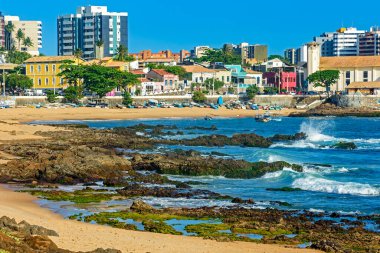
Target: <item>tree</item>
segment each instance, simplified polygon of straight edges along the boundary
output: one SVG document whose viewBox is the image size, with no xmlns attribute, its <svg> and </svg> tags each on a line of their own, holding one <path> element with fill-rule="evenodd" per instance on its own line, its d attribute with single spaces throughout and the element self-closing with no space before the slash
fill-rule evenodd
<svg viewBox="0 0 380 253">
<path fill-rule="evenodd" d="M 27 37 L 23 39 L 23 46 L 27 48 L 32 47 L 34 45 L 30 37 Z"/>
<path fill-rule="evenodd" d="M 119 70 L 97 65 L 93 65 L 89 66 L 84 66 L 83 77 L 83 85 L 84 89 L 97 94 L 102 99 L 106 94 L 110 92 L 118 86 L 118 78 L 115 78 L 115 76 L 119 76 Z"/>
<path fill-rule="evenodd" d="M 8 23 L 8 24 L 4 26 L 6 27 L 4 27 L 6 32 L 9 32 L 7 33 L 12 34 L 14 31 L 15 27 L 13 23 L 9 22 Z"/>
<path fill-rule="evenodd" d="M 200 62 L 208 62 L 212 63 L 221 62 L 225 64 L 241 64 L 242 60 L 241 55 L 231 52 L 227 50 L 207 50 L 204 55 L 200 58 L 195 59 L 195 61 Z"/>
<path fill-rule="evenodd" d="M 19 51 L 21 51 L 21 41 L 24 40 L 25 36 L 25 35 L 21 28 L 19 29 L 18 30 L 16 34 L 16 38 L 18 42 Z"/>
<path fill-rule="evenodd" d="M 101 61 L 102 57 L 102 53 L 101 50 L 104 44 L 105 43 L 101 40 L 99 40 L 96 42 L 96 46 L 98 49 L 98 54 L 100 55 L 97 55 Z"/>
<path fill-rule="evenodd" d="M 259 88 L 255 85 L 249 85 L 251 86 L 247 87 L 246 92 L 246 94 L 249 99 L 253 99 L 259 91 Z"/>
<path fill-rule="evenodd" d="M 32 57 L 29 53 L 25 52 L 22 52 L 16 51 L 13 47 L 8 53 L 6 56 L 6 61 L 10 63 L 17 64 L 21 64 L 28 59 Z"/>
<path fill-rule="evenodd" d="M 318 71 L 308 76 L 307 80 L 315 86 L 313 87 L 325 87 L 327 92 L 330 92 L 330 89 L 331 85 L 335 84 L 339 80 L 339 76 L 340 72 L 337 70 L 325 70 L 321 71 Z"/>
<path fill-rule="evenodd" d="M 207 99 L 204 93 L 200 91 L 196 91 L 193 93 L 193 97 L 192 98 L 194 102 L 198 103 L 202 103 L 206 101 Z"/>
<path fill-rule="evenodd" d="M 159 65 L 153 64 L 151 63 L 147 65 L 148 68 L 153 69 L 162 69 L 169 73 L 176 75 L 177 75 L 181 78 L 183 78 L 188 74 L 184 68 L 180 66 L 173 66 Z"/>
<path fill-rule="evenodd" d="M 83 55 L 83 51 L 82 50 L 78 48 L 79 49 L 77 49 L 74 51 L 74 55 L 77 60 L 78 65 L 79 63 L 79 58 L 80 60 Z"/>
<path fill-rule="evenodd" d="M 49 103 L 53 103 L 56 102 L 57 96 L 54 92 L 55 91 L 49 90 L 47 90 L 46 93 L 47 99 Z"/>
<path fill-rule="evenodd" d="M 33 87 L 33 83 L 32 79 L 31 79 L 25 75 L 21 75 L 16 73 L 12 73 L 12 74 L 7 75 L 6 80 L 6 87 L 14 93 L 14 92 L 21 91 L 21 92 L 25 90 L 25 89 L 29 89 Z"/>
<path fill-rule="evenodd" d="M 124 91 L 123 100 L 123 104 L 127 106 L 132 104 L 133 102 L 133 100 L 130 93 L 127 91 L 125 93 Z"/>
<path fill-rule="evenodd" d="M 135 60 L 133 56 L 129 56 L 128 52 L 128 48 L 126 46 L 122 45 L 120 45 L 117 49 L 117 55 L 115 56 L 115 60 L 126 62 L 131 62 Z"/>
<path fill-rule="evenodd" d="M 206 89 L 211 90 L 213 89 L 213 85 L 214 86 L 214 90 L 218 90 L 224 86 L 225 85 L 224 82 L 223 82 L 219 80 L 214 80 L 211 78 L 207 78 L 209 79 L 206 79 L 204 83 L 206 88 Z"/>
<path fill-rule="evenodd" d="M 120 71 L 116 72 L 114 77 L 112 78 L 115 78 L 117 83 L 118 83 L 118 87 L 122 88 L 124 91 L 128 91 L 131 87 L 140 83 L 140 80 L 139 80 L 137 75 L 131 73 L 129 72 Z"/>
<path fill-rule="evenodd" d="M 64 90 L 64 97 L 66 101 L 66 102 L 73 103 L 79 103 L 79 98 L 80 100 L 83 96 L 83 90 L 81 86 L 70 86 Z"/>
<path fill-rule="evenodd" d="M 63 61 L 61 66 L 60 67 L 60 72 L 57 76 L 62 77 L 67 81 L 68 84 L 72 86 L 76 86 L 80 85 L 80 82 L 83 77 L 84 73 L 84 66 L 80 65 L 76 65 L 74 61 L 69 60 L 65 60 L 67 61 Z"/>
<path fill-rule="evenodd" d="M 280 55 L 270 55 L 268 58 L 268 60 L 272 60 L 277 58 L 278 59 L 282 61 L 283 62 L 288 65 L 292 65 L 289 61 L 289 60 Z"/>
</svg>

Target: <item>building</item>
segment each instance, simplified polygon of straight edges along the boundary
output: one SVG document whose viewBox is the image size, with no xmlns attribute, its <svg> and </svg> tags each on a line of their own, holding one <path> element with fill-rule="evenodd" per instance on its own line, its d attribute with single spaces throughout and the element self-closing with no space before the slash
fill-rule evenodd
<svg viewBox="0 0 380 253">
<path fill-rule="evenodd" d="M 149 63 L 163 62 L 164 63 L 171 62 L 182 63 L 186 58 L 190 57 L 191 53 L 185 50 L 182 50 L 181 49 L 179 53 L 174 53 L 170 50 L 165 50 L 154 53 L 153 54 L 151 50 L 144 50 L 137 53 L 135 53 L 129 54 L 134 57 L 138 60 L 142 62 Z"/>
<path fill-rule="evenodd" d="M 83 58 L 87 60 L 97 58 L 108 57 L 116 55 L 118 47 L 122 45 L 128 48 L 128 12 L 108 12 L 107 6 L 87 6 L 77 8 L 76 14 L 72 14 L 60 16 L 57 19 L 58 55 L 62 56 L 73 55 L 77 49 L 81 49 L 83 53 Z M 103 44 L 97 46 L 98 42 L 102 42 Z"/>
<path fill-rule="evenodd" d="M 333 56 L 354 56 L 358 55 L 358 40 L 359 36 L 364 34 L 366 32 L 362 30 L 358 30 L 355 28 L 351 27 L 349 28 L 340 28 L 333 36 Z"/>
<path fill-rule="evenodd" d="M 33 89 L 44 90 L 60 90 L 65 89 L 68 85 L 64 78 L 57 76 L 60 72 L 60 67 L 64 61 L 70 60 L 79 63 L 83 63 L 83 60 L 75 58 L 74 56 L 39 56 L 37 57 L 33 57 L 29 59 L 24 62 L 25 65 L 26 75 L 33 80 Z"/>
<path fill-rule="evenodd" d="M 358 54 L 361 56 L 371 56 L 380 55 L 380 28 L 378 27 L 372 27 L 370 31 L 366 33 L 359 36 L 358 39 Z"/>
<path fill-rule="evenodd" d="M 200 58 L 205 55 L 205 53 L 209 50 L 210 50 L 212 49 L 208 46 L 197 46 L 193 48 L 195 49 L 193 50 L 192 51 L 191 56 L 194 58 Z"/>
<path fill-rule="evenodd" d="M 289 61 L 289 63 L 293 65 L 298 64 L 300 58 L 299 55 L 300 52 L 296 49 L 292 48 L 290 49 L 286 49 L 284 52 L 284 58 Z"/>
<path fill-rule="evenodd" d="M 177 91 L 179 87 L 179 79 L 178 75 L 171 74 L 166 71 L 162 69 L 151 69 L 147 74 L 147 79 L 148 79 L 154 82 L 160 82 L 164 84 L 161 87 L 161 92 L 167 93 Z"/>
<path fill-rule="evenodd" d="M 366 95 L 380 95 L 380 81 L 376 82 L 354 82 L 348 85 L 346 88 L 347 93 L 351 95 L 359 94 Z"/>
<path fill-rule="evenodd" d="M 277 71 L 275 71 L 267 72 L 263 73 L 263 78 L 265 81 L 267 87 L 279 88 L 280 92 L 284 91 L 288 92 L 292 92 L 296 91 L 297 83 L 297 76 L 296 72 L 293 67 L 293 70 L 289 69 L 281 69 Z"/>
<path fill-rule="evenodd" d="M 268 60 L 268 46 L 266 45 L 262 45 L 256 44 L 254 45 L 250 45 L 248 48 L 248 59 L 254 59 L 258 62 L 264 62 Z"/>
<path fill-rule="evenodd" d="M 321 36 L 314 37 L 313 41 L 319 44 L 321 48 L 320 53 L 321 51 L 321 56 L 324 57 L 334 56 L 334 32 L 327 32 L 320 35 Z"/>
<path fill-rule="evenodd" d="M 256 81 L 256 83 L 255 83 L 258 87 L 262 87 L 263 85 L 263 73 L 261 72 L 256 71 L 248 69 L 246 69 L 245 68 L 246 74 L 247 72 L 246 77 L 253 79 L 257 80 Z"/>
<path fill-rule="evenodd" d="M 5 47 L 5 22 L 4 17 L 0 11 L 0 47 Z"/>
<path fill-rule="evenodd" d="M 191 80 L 184 80 L 186 86 L 190 86 L 190 82 L 193 83 L 203 83 L 208 79 L 213 79 L 221 81 L 227 85 L 231 83 L 231 71 L 226 69 L 226 68 L 219 69 L 214 69 L 206 68 L 202 66 L 198 65 L 183 65 L 185 66 L 180 66 L 185 69 L 186 72 L 191 74 Z"/>
<path fill-rule="evenodd" d="M 10 50 L 14 45 L 18 50 L 29 53 L 33 56 L 37 56 L 41 53 L 39 52 L 42 47 L 42 21 L 23 21 L 17 16 L 5 16 L 4 19 L 5 25 L 9 24 L 9 23 L 13 24 L 14 28 L 13 32 L 9 33 L 10 32 L 5 31 L 5 46 L 7 50 Z M 17 33 L 20 29 L 24 35 L 24 40 L 18 40 L 16 37 Z M 29 45 L 24 42 L 26 42 L 25 38 L 29 38 L 31 43 Z"/>
<path fill-rule="evenodd" d="M 258 65 L 254 66 L 255 70 L 261 72 L 268 72 L 272 69 L 281 68 L 286 67 L 286 64 L 279 59 L 277 58 L 270 60 L 262 63 Z"/>
<path fill-rule="evenodd" d="M 130 67 L 129 68 L 130 62 L 126 62 L 114 60 L 112 57 L 105 57 L 101 59 L 96 59 L 85 62 L 84 65 L 94 65 L 92 64 L 103 66 L 109 68 L 118 69 L 116 70 L 123 71 L 129 71 Z"/>
<path fill-rule="evenodd" d="M 232 83 L 234 83 L 237 87 L 239 91 L 243 91 L 248 87 L 252 85 L 255 85 L 260 86 L 260 82 L 262 79 L 261 77 L 259 81 L 255 75 L 256 72 L 253 72 L 249 73 L 240 65 L 225 65 L 225 68 L 231 71 L 231 77 Z"/>
</svg>

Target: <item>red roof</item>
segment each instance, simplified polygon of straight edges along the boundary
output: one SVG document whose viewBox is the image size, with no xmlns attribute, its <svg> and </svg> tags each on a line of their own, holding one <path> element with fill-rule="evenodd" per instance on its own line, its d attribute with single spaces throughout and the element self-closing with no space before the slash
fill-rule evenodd
<svg viewBox="0 0 380 253">
<path fill-rule="evenodd" d="M 137 69 L 135 70 L 131 70 L 131 73 L 137 75 L 145 75 L 146 73 L 142 71 L 144 70 Z"/>
<path fill-rule="evenodd" d="M 150 70 L 153 71 L 158 74 L 162 76 L 168 75 L 172 75 L 172 74 L 162 69 L 154 69 Z"/>
</svg>

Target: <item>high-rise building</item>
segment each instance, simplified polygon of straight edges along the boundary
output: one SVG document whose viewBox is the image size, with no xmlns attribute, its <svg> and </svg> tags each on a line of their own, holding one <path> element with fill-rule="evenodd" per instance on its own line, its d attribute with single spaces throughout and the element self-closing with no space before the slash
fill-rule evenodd
<svg viewBox="0 0 380 253">
<path fill-rule="evenodd" d="M 248 59 L 254 59 L 258 62 L 264 62 L 268 60 L 268 49 L 267 45 L 263 45 L 255 44 L 256 45 L 252 45 L 248 46 Z"/>
<path fill-rule="evenodd" d="M 290 64 L 296 65 L 299 61 L 299 51 L 297 49 L 291 48 L 292 49 L 288 49 L 284 51 L 284 58 L 288 60 Z"/>
<path fill-rule="evenodd" d="M 74 55 L 75 51 L 78 49 L 82 50 L 84 59 L 90 59 L 113 56 L 117 54 L 117 48 L 122 45 L 128 48 L 128 12 L 108 12 L 107 7 L 105 6 L 87 6 L 77 8 L 76 14 L 71 14 L 58 17 L 57 22 L 58 55 Z"/>
<path fill-rule="evenodd" d="M 359 36 L 358 41 L 358 52 L 360 56 L 373 56 L 380 55 L 380 27 L 372 27 L 370 31 L 366 33 Z"/>
<path fill-rule="evenodd" d="M 321 56 L 326 57 L 333 56 L 334 54 L 334 41 L 333 43 L 334 36 L 334 32 L 327 32 L 320 35 L 321 36 L 314 37 L 313 41 L 319 44 L 320 44 L 321 50 Z"/>
<path fill-rule="evenodd" d="M 357 56 L 358 54 L 358 37 L 361 35 L 365 34 L 365 31 L 361 30 L 357 30 L 356 28 L 351 27 L 349 28 L 340 28 L 333 36 L 333 56 Z"/>
<path fill-rule="evenodd" d="M 5 22 L 4 17 L 0 11 L 0 47 L 5 47 Z"/>
<path fill-rule="evenodd" d="M 209 49 L 210 51 L 210 47 L 208 46 L 197 46 L 193 48 L 195 49 L 193 50 L 192 51 L 192 57 L 195 58 L 200 58 L 205 55 L 205 54 Z"/>
<path fill-rule="evenodd" d="M 39 51 L 42 47 L 42 21 L 26 21 L 20 20 L 19 16 L 4 16 L 4 25 L 13 24 L 13 32 L 5 31 L 5 46 L 9 51 L 13 47 L 21 51 L 26 52 L 34 56 L 39 55 Z M 16 37 L 19 30 L 21 30 L 24 38 L 20 40 Z"/>
</svg>

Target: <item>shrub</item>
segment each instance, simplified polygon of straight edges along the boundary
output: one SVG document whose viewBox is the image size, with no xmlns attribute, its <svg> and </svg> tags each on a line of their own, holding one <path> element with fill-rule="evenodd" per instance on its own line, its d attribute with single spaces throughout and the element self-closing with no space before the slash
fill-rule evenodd
<svg viewBox="0 0 380 253">
<path fill-rule="evenodd" d="M 207 98 L 206 97 L 204 93 L 200 91 L 197 91 L 193 93 L 193 97 L 192 98 L 194 102 L 201 103 L 205 102 Z"/>
</svg>

